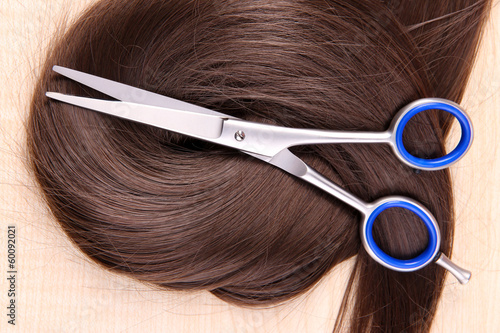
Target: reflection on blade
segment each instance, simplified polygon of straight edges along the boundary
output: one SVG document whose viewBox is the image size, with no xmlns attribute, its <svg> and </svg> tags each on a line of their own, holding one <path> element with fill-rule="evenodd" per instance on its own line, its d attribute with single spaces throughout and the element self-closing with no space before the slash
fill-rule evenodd
<svg viewBox="0 0 500 333">
<path fill-rule="evenodd" d="M 80 83 L 92 88 L 121 101 L 140 104 L 176 109 L 224 117 L 233 118 L 224 114 L 189 103 L 165 96 L 134 87 L 124 84 L 86 73 L 63 67 L 55 65 L 52 69 L 58 73 Z"/>
<path fill-rule="evenodd" d="M 133 103 L 111 101 L 67 95 L 54 92 L 46 92 L 47 97 L 78 106 L 107 114 L 153 126 L 183 134 L 202 139 L 215 139 L 221 136 L 224 119 L 219 116 L 210 115 L 193 112 L 185 111 Z"/>
</svg>

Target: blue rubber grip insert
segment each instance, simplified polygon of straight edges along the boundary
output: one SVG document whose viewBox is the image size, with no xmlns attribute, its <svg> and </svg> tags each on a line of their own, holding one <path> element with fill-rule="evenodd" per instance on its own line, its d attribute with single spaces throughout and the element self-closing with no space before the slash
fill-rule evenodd
<svg viewBox="0 0 500 333">
<path fill-rule="evenodd" d="M 390 201 L 377 207 L 368 218 L 366 226 L 366 239 L 368 247 L 371 249 L 378 258 L 388 265 L 395 268 L 409 270 L 419 268 L 424 266 L 434 258 L 439 241 L 438 240 L 438 232 L 435 225 L 429 216 L 419 207 L 413 204 L 403 201 Z M 383 211 L 393 207 L 398 207 L 408 209 L 417 215 L 425 225 L 428 231 L 429 241 L 426 249 L 421 254 L 414 258 L 406 260 L 397 259 L 387 254 L 381 250 L 374 240 L 372 232 L 374 222 L 379 214 Z"/>
<path fill-rule="evenodd" d="M 403 158 L 417 168 L 441 168 L 450 165 L 463 156 L 467 152 L 472 140 L 472 126 L 467 116 L 457 107 L 446 103 L 436 102 L 430 102 L 415 107 L 403 116 L 396 129 L 395 138 L 396 136 L 396 146 Z M 461 128 L 461 138 L 458 144 L 453 151 L 442 157 L 431 159 L 424 159 L 413 156 L 407 151 L 403 144 L 403 132 L 406 125 L 411 118 L 420 112 L 432 109 L 437 109 L 449 112 L 451 114 L 458 120 Z"/>
</svg>

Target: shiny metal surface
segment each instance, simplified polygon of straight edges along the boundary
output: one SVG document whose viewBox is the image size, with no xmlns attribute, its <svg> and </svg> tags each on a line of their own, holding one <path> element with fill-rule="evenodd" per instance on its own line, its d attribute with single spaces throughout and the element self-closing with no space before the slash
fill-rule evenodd
<svg viewBox="0 0 500 333">
<path fill-rule="evenodd" d="M 450 273 L 454 275 L 461 284 L 467 284 L 471 277 L 471 272 L 467 270 L 462 268 L 455 264 L 447 257 L 442 253 L 439 253 L 441 254 L 437 257 L 436 264 L 437 264 L 449 271 Z"/>
<path fill-rule="evenodd" d="M 363 246 L 369 255 L 376 261 L 382 265 L 393 270 L 404 272 L 414 271 L 422 268 L 434 261 L 434 259 L 439 252 L 441 238 L 438 224 L 431 212 L 425 207 L 415 200 L 401 196 L 389 196 L 381 198 L 374 202 L 366 205 L 366 211 L 363 215 L 363 220 L 360 226 L 360 234 Z M 396 267 L 389 265 L 378 257 L 372 248 L 367 243 L 367 237 L 368 229 L 366 225 L 371 214 L 379 207 L 386 203 L 392 201 L 402 201 L 418 207 L 425 212 L 431 221 L 437 233 L 437 238 L 438 242 L 428 260 L 417 267 L 414 267 L 410 269 L 405 269 Z"/>
<path fill-rule="evenodd" d="M 414 105 L 410 105 L 400 111 L 386 132 L 352 132 L 289 128 L 246 121 L 181 101 L 88 74 L 61 67 L 55 65 L 54 70 L 63 75 L 122 101 L 120 102 L 97 100 L 48 92 L 48 97 L 93 110 L 144 123 L 234 148 L 273 165 L 319 188 L 361 212 L 364 217 L 360 227 L 362 242 L 369 255 L 378 262 L 388 268 L 399 271 L 412 271 L 423 267 L 438 258 L 436 263 L 448 270 L 462 283 L 467 275 L 466 271 L 455 265 L 439 252 L 439 240 L 431 258 L 418 267 L 410 269 L 402 269 L 383 262 L 366 242 L 366 223 L 370 215 L 377 207 L 391 200 L 404 201 L 416 206 L 428 213 L 438 233 L 439 229 L 434 218 L 427 209 L 417 202 L 408 198 L 396 196 L 382 198 L 373 203 L 367 203 L 341 188 L 317 172 L 288 150 L 288 147 L 298 145 L 338 143 L 383 143 L 390 144 L 398 157 L 407 164 L 397 150 L 394 135 L 400 120 Z"/>
<path fill-rule="evenodd" d="M 47 92 L 46 96 L 50 98 L 110 115 L 129 120 L 169 130 L 201 139 L 207 140 L 216 139 L 221 136 L 224 121 L 221 117 L 212 115 L 181 111 L 173 109 L 134 103 L 110 101 L 62 94 L 53 92 Z"/>
</svg>

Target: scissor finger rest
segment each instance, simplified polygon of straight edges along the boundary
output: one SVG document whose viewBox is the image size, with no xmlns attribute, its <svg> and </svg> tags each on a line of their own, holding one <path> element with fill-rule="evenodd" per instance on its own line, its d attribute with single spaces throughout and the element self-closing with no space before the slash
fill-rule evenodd
<svg viewBox="0 0 500 333">
<path fill-rule="evenodd" d="M 392 144 L 395 152 L 402 162 L 417 169 L 430 170 L 438 170 L 448 167 L 463 157 L 470 147 L 473 139 L 473 131 L 471 122 L 464 110 L 458 105 L 448 100 L 436 98 L 427 98 L 418 100 L 404 107 L 396 116 L 391 126 L 392 138 Z M 432 159 L 425 159 L 416 157 L 410 154 L 404 146 L 403 141 L 403 135 L 404 129 L 410 119 L 419 113 L 430 109 L 436 109 L 445 111 L 451 114 L 458 120 L 461 130 L 461 137 L 459 142 L 455 148 L 449 153 L 444 156 Z"/>
<path fill-rule="evenodd" d="M 425 266 L 434 260 L 439 250 L 440 244 L 440 232 L 436 221 L 432 214 L 424 207 L 416 202 L 407 198 L 394 196 L 384 198 L 379 200 L 370 206 L 370 209 L 367 213 L 361 226 L 361 238 L 366 250 L 372 258 L 381 264 L 391 269 L 398 271 L 405 271 L 405 272 L 417 270 Z M 373 226 L 377 217 L 385 210 L 394 207 L 404 208 L 416 214 L 421 220 L 427 228 L 429 238 L 427 247 L 421 254 L 414 258 L 406 260 L 397 259 L 384 252 L 375 242 L 373 236 Z"/>
<path fill-rule="evenodd" d="M 293 146 L 306 144 L 349 143 L 378 143 L 391 144 L 398 157 L 407 164 L 416 168 L 432 170 L 445 168 L 464 155 L 472 142 L 472 127 L 466 114 L 457 104 L 446 100 L 434 98 L 418 100 L 401 109 L 387 131 L 381 132 L 356 132 L 289 128 L 245 121 L 214 111 L 88 74 L 57 66 L 53 69 L 76 81 L 100 91 L 120 101 L 99 100 L 50 92 L 45 93 L 48 97 L 103 113 L 150 125 L 240 150 L 254 157 L 271 164 L 319 188 L 358 210 L 363 214 L 364 218 L 361 228 L 361 238 L 364 246 L 373 259 L 385 266 L 396 271 L 414 271 L 434 262 L 454 274 L 461 283 L 466 283 L 470 277 L 470 273 L 454 264 L 444 254 L 439 253 L 440 241 L 440 232 L 435 219 L 425 207 L 409 198 L 394 196 L 381 199 L 372 204 L 368 204 L 340 187 L 313 169 L 286 148 Z M 439 109 L 447 111 L 457 118 L 462 130 L 462 137 L 457 147 L 446 156 L 432 160 L 421 159 L 410 155 L 404 147 L 402 138 L 405 125 L 415 114 L 430 109 Z M 374 241 L 372 231 L 374 222 L 380 213 L 391 207 L 400 207 L 411 211 L 419 217 L 427 227 L 429 238 L 428 247 L 417 257 L 407 260 L 401 260 L 390 256 L 381 250 Z"/>
</svg>

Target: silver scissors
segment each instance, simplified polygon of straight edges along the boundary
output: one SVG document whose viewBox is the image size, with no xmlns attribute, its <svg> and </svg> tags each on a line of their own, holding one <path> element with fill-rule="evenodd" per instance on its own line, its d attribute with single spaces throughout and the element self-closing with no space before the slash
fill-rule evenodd
<svg viewBox="0 0 500 333">
<path fill-rule="evenodd" d="M 361 212 L 363 220 L 360 229 L 362 243 L 368 254 L 380 264 L 395 271 L 408 272 L 420 269 L 432 262 L 442 266 L 454 275 L 463 285 L 470 279 L 471 273 L 455 264 L 439 251 L 441 238 L 439 228 L 435 218 L 422 204 L 409 198 L 400 196 L 387 196 L 370 203 L 365 202 L 340 187 L 313 169 L 286 148 L 299 145 L 345 143 L 384 143 L 390 145 L 398 158 L 404 163 L 416 169 L 433 170 L 445 168 L 460 159 L 468 150 L 472 142 L 473 134 L 471 123 L 468 117 L 459 105 L 444 99 L 432 98 L 420 99 L 411 103 L 400 110 L 393 120 L 388 130 L 381 132 L 355 132 L 289 128 L 247 121 L 178 100 L 99 77 L 60 66 L 54 66 L 53 70 L 62 75 L 114 98 L 119 101 L 111 101 L 67 95 L 55 92 L 45 92 L 49 98 L 92 110 L 160 128 L 236 149 L 277 167 L 319 188 Z M 451 113 L 459 122 L 462 133 L 460 141 L 453 151 L 442 157 L 434 159 L 423 159 L 412 156 L 404 147 L 402 138 L 404 128 L 412 116 L 429 109 L 439 109 Z M 428 231 L 429 240 L 426 249 L 416 257 L 405 260 L 395 258 L 382 251 L 373 239 L 372 229 L 376 218 L 382 211 L 392 207 L 399 207 L 409 210 L 417 215 L 425 225 Z"/>
</svg>

